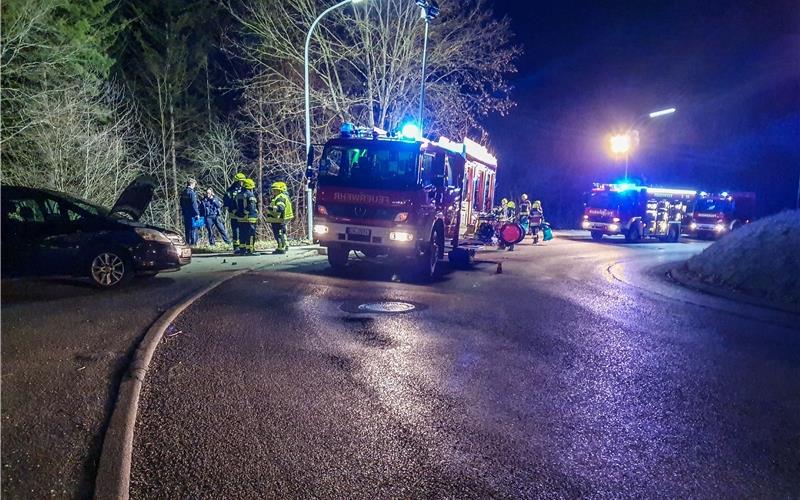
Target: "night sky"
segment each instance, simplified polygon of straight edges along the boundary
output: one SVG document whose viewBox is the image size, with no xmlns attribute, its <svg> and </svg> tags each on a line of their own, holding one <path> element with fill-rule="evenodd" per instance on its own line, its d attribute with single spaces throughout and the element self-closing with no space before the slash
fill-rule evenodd
<svg viewBox="0 0 800 500">
<path fill-rule="evenodd" d="M 621 179 L 625 163 L 612 159 L 605 149 L 605 136 L 633 125 L 640 132 L 641 142 L 630 158 L 630 172 L 651 184 L 712 190 L 756 191 L 762 214 L 794 206 L 800 172 L 800 4 L 796 1 L 733 2 L 696 1 L 647 2 L 571 1 L 540 3 L 506 0 L 491 1 L 498 16 L 507 15 L 525 53 L 519 60 L 513 97 L 519 104 L 508 117 L 491 117 L 487 121 L 491 144 L 501 163 L 498 194 L 516 196 L 524 192 L 542 200 L 560 225 L 568 225 L 580 215 L 582 195 L 594 182 Z M 679 109 L 675 115 L 654 119 L 646 118 L 649 112 L 673 106 Z"/>
</svg>

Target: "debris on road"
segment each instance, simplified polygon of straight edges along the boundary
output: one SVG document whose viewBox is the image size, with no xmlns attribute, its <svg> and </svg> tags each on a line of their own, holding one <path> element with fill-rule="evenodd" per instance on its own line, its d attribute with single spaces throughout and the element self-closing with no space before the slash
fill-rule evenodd
<svg viewBox="0 0 800 500">
<path fill-rule="evenodd" d="M 706 283 L 731 288 L 779 302 L 794 304 L 800 304 L 800 257 L 800 211 L 790 210 L 748 224 L 726 235 L 686 263 L 687 270 Z"/>
</svg>

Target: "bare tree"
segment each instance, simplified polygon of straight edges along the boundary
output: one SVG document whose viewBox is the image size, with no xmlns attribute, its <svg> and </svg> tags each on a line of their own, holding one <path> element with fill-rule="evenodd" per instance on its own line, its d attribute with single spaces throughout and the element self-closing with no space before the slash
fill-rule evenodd
<svg viewBox="0 0 800 500">
<path fill-rule="evenodd" d="M 420 85 L 423 26 L 417 5 L 408 0 L 376 0 L 335 11 L 317 27 L 312 43 L 311 64 L 312 135 L 317 143 L 337 130 L 342 120 L 394 130 L 405 120 L 416 118 Z M 242 25 L 242 35 L 234 38 L 231 51 L 253 69 L 253 74 L 241 80 L 245 98 L 244 117 L 264 141 L 267 176 L 287 180 L 303 212 L 302 190 L 305 153 L 303 138 L 303 55 L 304 39 L 311 22 L 329 3 L 319 0 L 255 0 L 228 7 Z M 442 0 L 442 15 L 430 29 L 425 125 L 427 131 L 458 139 L 470 134 L 484 134 L 478 118 L 492 112 L 505 113 L 512 105 L 506 75 L 514 70 L 513 61 L 520 51 L 513 45 L 508 21 L 495 19 L 483 0 Z"/>
</svg>

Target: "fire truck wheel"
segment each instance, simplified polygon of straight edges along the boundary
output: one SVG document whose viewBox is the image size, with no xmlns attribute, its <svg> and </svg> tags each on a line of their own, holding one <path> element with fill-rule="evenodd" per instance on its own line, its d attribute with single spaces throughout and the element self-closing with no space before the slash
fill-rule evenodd
<svg viewBox="0 0 800 500">
<path fill-rule="evenodd" d="M 601 241 L 603 238 L 603 233 L 599 231 L 592 231 L 591 234 L 592 239 L 596 241 Z"/>
<path fill-rule="evenodd" d="M 638 242 L 641 238 L 641 234 L 639 229 L 637 225 L 633 224 L 625 236 L 626 241 L 631 242 Z"/>
<path fill-rule="evenodd" d="M 442 255 L 444 249 L 443 244 L 443 237 L 441 232 L 437 225 L 433 230 L 429 241 L 427 247 L 423 253 L 417 257 L 417 273 L 421 278 L 428 279 L 435 277 L 439 269 L 439 261 Z"/>
<path fill-rule="evenodd" d="M 335 270 L 342 269 L 347 266 L 350 251 L 347 247 L 334 246 L 330 246 L 328 249 L 327 254 L 329 265 Z"/>
<path fill-rule="evenodd" d="M 667 241 L 672 243 L 676 243 L 679 241 L 680 237 L 680 229 L 677 227 L 672 226 L 670 229 L 667 237 Z"/>
</svg>

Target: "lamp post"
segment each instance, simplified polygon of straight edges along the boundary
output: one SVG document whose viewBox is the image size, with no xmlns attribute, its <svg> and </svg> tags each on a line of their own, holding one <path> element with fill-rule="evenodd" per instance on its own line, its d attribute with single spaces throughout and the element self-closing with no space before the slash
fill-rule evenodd
<svg viewBox="0 0 800 500">
<path fill-rule="evenodd" d="M 310 98 L 309 75 L 309 51 L 311 38 L 314 30 L 320 21 L 329 13 L 339 8 L 351 3 L 358 3 L 364 0 L 343 0 L 323 11 L 312 23 L 309 29 L 305 40 L 304 63 L 304 84 L 305 106 L 305 128 L 306 158 L 308 158 L 311 148 Z M 313 242 L 313 212 L 312 208 L 313 200 L 311 184 L 308 178 L 306 189 L 307 201 L 306 199 L 307 211 L 307 232 L 309 241 Z"/>
<path fill-rule="evenodd" d="M 630 129 L 623 134 L 612 135 L 609 141 L 610 149 L 613 154 L 618 156 L 624 154 L 625 156 L 625 180 L 627 181 L 628 177 L 629 163 L 629 159 L 631 151 L 639 142 L 639 131 L 635 129 Z M 676 108 L 672 107 L 652 112 L 647 115 L 651 119 L 672 114 L 676 112 Z M 640 120 L 646 118 L 642 117 Z"/>
<path fill-rule="evenodd" d="M 422 61 L 420 92 L 418 118 L 420 135 L 423 135 L 424 129 L 424 112 L 425 90 L 426 75 L 427 47 L 429 27 L 429 23 L 439 15 L 438 3 L 434 0 L 417 0 L 416 2 L 421 8 L 421 16 L 425 21 Z"/>
</svg>

